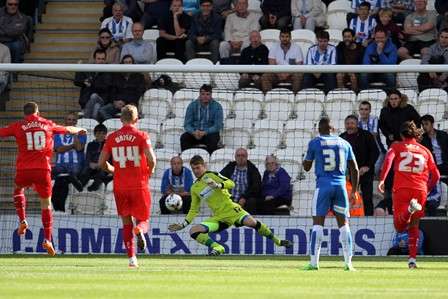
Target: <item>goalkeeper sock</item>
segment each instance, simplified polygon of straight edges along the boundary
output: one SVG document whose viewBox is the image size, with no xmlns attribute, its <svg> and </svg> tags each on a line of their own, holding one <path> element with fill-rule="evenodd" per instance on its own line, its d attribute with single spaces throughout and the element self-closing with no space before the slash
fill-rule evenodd
<svg viewBox="0 0 448 299">
<path fill-rule="evenodd" d="M 148 228 L 149 224 L 148 225 L 148 220 L 142 221 L 138 220 L 136 225 L 143 233 L 147 233 L 148 232 Z"/>
<path fill-rule="evenodd" d="M 26 218 L 25 213 L 26 204 L 26 200 L 23 190 L 24 192 L 23 188 L 15 188 L 14 193 L 14 203 L 16 211 L 16 213 L 21 223 Z"/>
<path fill-rule="evenodd" d="M 41 216 L 44 232 L 44 238 L 49 241 L 51 242 L 52 238 L 52 228 L 53 218 L 51 208 L 41 209 Z"/>
<path fill-rule="evenodd" d="M 127 251 L 127 254 L 129 258 L 133 256 L 135 256 L 135 250 L 134 245 L 132 229 L 133 231 L 133 225 L 131 224 L 124 224 L 122 234 L 123 232 L 123 239 L 125 247 Z"/>
<path fill-rule="evenodd" d="M 220 244 L 216 242 L 211 239 L 207 233 L 196 233 L 198 232 L 191 234 L 191 237 L 197 241 L 199 243 L 208 247 L 209 247 L 213 248 L 215 245 L 219 245 Z"/>
<path fill-rule="evenodd" d="M 408 244 L 409 254 L 409 258 L 415 259 L 417 255 L 418 248 L 419 230 L 418 226 L 412 226 L 408 228 Z"/>
<path fill-rule="evenodd" d="M 348 223 L 345 224 L 345 225 L 339 228 L 340 234 L 340 243 L 341 241 L 344 256 L 344 260 L 346 265 L 351 265 L 352 255 L 352 237 L 350 229 Z"/>
<path fill-rule="evenodd" d="M 310 242 L 310 256 L 311 262 L 310 262 L 312 266 L 318 266 L 319 262 L 320 253 L 322 240 L 323 232 L 323 226 L 319 225 L 313 225 Z"/>
<path fill-rule="evenodd" d="M 280 246 L 281 242 L 281 240 L 273 234 L 269 227 L 265 224 L 257 220 L 257 223 L 255 228 L 258 233 L 259 234 L 269 239 L 272 239 L 277 246 Z"/>
</svg>

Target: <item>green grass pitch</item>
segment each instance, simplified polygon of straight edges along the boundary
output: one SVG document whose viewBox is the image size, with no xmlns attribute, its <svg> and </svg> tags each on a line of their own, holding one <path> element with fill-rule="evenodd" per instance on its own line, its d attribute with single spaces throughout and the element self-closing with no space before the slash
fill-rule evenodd
<svg viewBox="0 0 448 299">
<path fill-rule="evenodd" d="M 356 257 L 353 262 L 358 272 L 344 272 L 341 258 L 322 258 L 320 271 L 309 272 L 300 270 L 309 260 L 303 257 L 235 257 L 227 256 L 215 258 L 199 256 L 147 256 L 139 257 L 140 269 L 128 269 L 126 256 L 59 256 L 54 258 L 34 255 L 0 255 L 0 298 L 78 298 L 119 298 L 132 299 L 137 298 L 228 299 L 267 298 L 271 299 L 292 298 L 442 298 L 448 298 L 448 258 L 422 258 L 418 260 L 419 269 L 410 271 L 407 267 L 406 258 L 376 258 Z"/>
</svg>

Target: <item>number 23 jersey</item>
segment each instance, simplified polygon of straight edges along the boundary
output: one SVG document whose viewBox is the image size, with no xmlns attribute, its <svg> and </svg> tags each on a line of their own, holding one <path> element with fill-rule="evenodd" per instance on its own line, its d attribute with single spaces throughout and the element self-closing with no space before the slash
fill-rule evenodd
<svg viewBox="0 0 448 299">
<path fill-rule="evenodd" d="M 151 143 L 148 134 L 139 130 L 134 125 L 124 125 L 122 128 L 110 134 L 107 138 L 102 151 L 111 154 L 113 165 L 115 169 L 114 176 L 114 190 L 127 190 L 148 188 L 149 171 L 146 156 L 144 150 L 151 147 Z"/>
</svg>

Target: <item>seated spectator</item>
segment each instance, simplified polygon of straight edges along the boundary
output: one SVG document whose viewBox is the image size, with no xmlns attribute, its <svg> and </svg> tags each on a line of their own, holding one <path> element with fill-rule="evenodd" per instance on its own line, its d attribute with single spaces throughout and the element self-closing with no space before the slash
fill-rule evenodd
<svg viewBox="0 0 448 299">
<path fill-rule="evenodd" d="M 329 44 L 329 33 L 326 31 L 319 31 L 316 36 L 317 40 L 317 44 L 309 48 L 306 59 L 305 64 L 310 65 L 332 65 L 336 64 L 336 57 L 337 55 L 335 46 Z M 306 73 L 304 76 L 304 88 L 314 88 L 317 83 L 323 83 L 324 85 L 323 89 L 326 94 L 331 90 L 336 88 L 336 77 L 334 73 Z"/>
<path fill-rule="evenodd" d="M 112 34 L 112 39 L 120 45 L 132 39 L 132 30 L 131 32 L 133 22 L 131 18 L 124 16 L 124 6 L 121 2 L 116 2 L 112 8 L 112 12 L 113 16 L 108 18 L 103 21 L 101 25 L 101 29 L 107 27 Z"/>
<path fill-rule="evenodd" d="M 199 5 L 200 0 L 183 0 L 183 11 L 191 17 L 200 11 L 200 3 Z"/>
<path fill-rule="evenodd" d="M 120 61 L 120 47 L 116 42 L 112 40 L 112 34 L 108 28 L 104 28 L 99 31 L 98 36 L 98 40 L 97 45 L 94 52 L 99 49 L 106 52 L 106 59 L 105 64 L 118 64 Z M 93 52 L 89 59 L 88 63 L 95 63 Z"/>
<path fill-rule="evenodd" d="M 173 0 L 168 15 L 161 18 L 159 25 L 160 37 L 156 40 L 157 48 L 157 59 L 162 59 L 167 57 L 167 52 L 174 52 L 176 58 L 185 63 L 185 45 L 188 35 L 188 31 L 190 30 L 191 20 L 190 16 L 182 11 L 182 0 Z"/>
<path fill-rule="evenodd" d="M 101 23 L 105 19 L 110 17 L 113 15 L 112 10 L 113 4 L 120 1 L 124 4 L 124 15 L 130 17 L 134 22 L 138 21 L 141 17 L 142 16 L 140 8 L 137 2 L 137 0 L 104 0 L 105 7 L 103 9 L 103 14 L 101 18 L 100 19 Z"/>
<path fill-rule="evenodd" d="M 337 65 L 355 65 L 362 64 L 364 50 L 363 46 L 355 41 L 355 32 L 351 29 L 347 28 L 343 30 L 343 40 L 338 44 L 336 48 L 337 54 Z M 358 75 L 355 73 L 339 73 L 336 75 L 337 81 L 337 87 L 342 88 L 346 87 L 346 83 L 350 83 L 350 86 L 353 91 L 358 92 L 359 89 L 358 84 Z"/>
<path fill-rule="evenodd" d="M 58 134 L 54 136 L 54 151 L 57 153 L 55 166 L 52 171 L 52 176 L 55 180 L 52 191 L 52 197 L 51 199 L 54 210 L 65 212 L 65 203 L 68 195 L 70 182 L 80 193 L 83 189 L 83 186 L 78 177 L 82 170 L 83 170 L 85 157 L 84 154 L 84 149 L 87 139 L 85 134 L 80 134 L 76 135 L 70 134 Z M 65 126 L 76 126 L 77 120 L 77 116 L 73 113 L 69 113 L 65 116 L 64 123 Z"/>
<path fill-rule="evenodd" d="M 350 22 L 349 28 L 355 32 L 356 40 L 357 43 L 361 43 L 365 48 L 372 39 L 373 33 L 377 24 L 375 18 L 369 14 L 370 8 L 370 3 L 366 2 L 362 2 L 357 9 L 357 17 L 352 18 Z"/>
<path fill-rule="evenodd" d="M 257 203 L 260 196 L 261 186 L 261 177 L 258 169 L 248 158 L 248 154 L 247 150 L 243 148 L 240 148 L 235 151 L 235 161 L 229 162 L 219 173 L 235 182 L 235 186 L 231 191 L 232 198 L 235 202 L 239 203 L 241 207 L 251 214 L 256 214 L 257 210 Z"/>
<path fill-rule="evenodd" d="M 84 168 L 80 176 L 80 180 L 83 186 L 86 186 L 89 180 L 93 179 L 93 183 L 86 188 L 90 192 L 97 191 L 103 183 L 106 184 L 112 180 L 112 176 L 100 168 L 98 161 L 101 151 L 104 145 L 107 132 L 107 128 L 102 124 L 97 124 L 94 129 L 94 135 L 95 139 L 87 144 L 86 155 L 86 160 Z"/>
<path fill-rule="evenodd" d="M 261 191 L 262 200 L 260 204 L 260 209 L 259 214 L 270 215 L 268 214 L 273 214 L 274 210 L 279 207 L 285 205 L 290 206 L 292 202 L 292 191 L 290 175 L 280 166 L 277 158 L 273 154 L 266 157 L 265 163 L 266 169 L 263 175 Z"/>
<path fill-rule="evenodd" d="M 101 107 L 98 112 L 98 120 L 103 121 L 112 118 L 117 117 L 123 107 L 127 104 L 131 104 L 139 108 L 139 100 L 147 89 L 144 74 L 132 72 L 130 73 L 113 73 L 112 78 L 114 85 L 114 99 L 112 103 L 109 103 Z M 133 56 L 127 55 L 122 58 L 122 64 L 134 64 Z"/>
<path fill-rule="evenodd" d="M 189 38 L 186 43 L 186 51 L 187 61 L 196 57 L 196 52 L 205 51 L 210 51 L 211 53 L 210 60 L 215 64 L 219 59 L 219 45 L 222 33 L 222 18 L 212 10 L 213 8 L 212 0 L 201 0 L 200 11 L 193 16 Z"/>
<path fill-rule="evenodd" d="M 372 15 L 376 15 L 380 9 L 380 8 L 384 7 L 384 1 L 388 1 L 386 0 L 351 0 L 352 4 L 351 6 L 354 11 L 357 11 L 364 3 L 368 3 L 369 5 L 369 14 Z"/>
<path fill-rule="evenodd" d="M 421 144 L 430 150 L 436 163 L 438 169 L 441 175 L 441 181 L 448 185 L 448 133 L 442 130 L 438 130 L 434 128 L 434 123 L 435 121 L 433 116 L 428 114 L 421 117 L 421 121 L 424 132 Z"/>
<path fill-rule="evenodd" d="M 264 0 L 261 4 L 261 8 L 263 15 L 260 20 L 261 29 L 283 29 L 289 27 L 291 19 L 291 5 L 290 0 Z"/>
<path fill-rule="evenodd" d="M 191 198 L 190 189 L 193 183 L 193 178 L 191 170 L 183 166 L 183 159 L 179 156 L 175 156 L 170 160 L 171 167 L 165 170 L 162 179 L 161 188 L 161 192 L 163 195 L 159 201 L 160 208 L 161 214 L 171 214 L 172 212 L 167 209 L 165 202 L 167 197 L 171 194 L 177 194 L 182 197 L 182 213 L 187 214 L 190 209 L 191 203 Z"/>
<path fill-rule="evenodd" d="M 188 105 L 185 117 L 184 124 L 185 133 L 183 133 L 180 139 L 182 152 L 183 151 L 190 148 L 198 147 L 205 148 L 210 154 L 218 148 L 218 143 L 220 139 L 220 132 L 223 127 L 223 110 L 221 104 L 212 98 L 212 87 L 205 83 L 200 89 L 200 93 L 199 98 L 193 101 Z"/>
<path fill-rule="evenodd" d="M 427 0 L 415 0 L 415 5 L 416 11 L 406 17 L 404 27 L 404 32 L 408 37 L 406 42 L 403 47 L 399 48 L 398 53 L 399 57 L 403 60 L 412 58 L 416 54 L 423 56 L 428 51 L 430 46 L 436 41 L 437 28 L 436 30 L 437 17 L 436 12 L 426 10 Z"/>
<path fill-rule="evenodd" d="M 391 9 L 393 14 L 392 17 L 392 21 L 395 23 L 400 24 L 404 24 L 405 18 L 415 10 L 415 4 L 414 0 L 384 0 L 384 7 L 387 8 Z"/>
<path fill-rule="evenodd" d="M 437 24 L 437 28 L 439 32 L 444 29 L 448 27 L 448 2 L 444 0 L 436 0 L 435 3 L 435 7 L 438 14 Z"/>
<path fill-rule="evenodd" d="M 144 28 L 142 24 L 137 22 L 133 24 L 132 28 L 133 40 L 123 45 L 120 58 L 122 62 L 124 57 L 129 55 L 132 56 L 136 64 L 154 64 L 157 59 L 157 55 L 153 45 L 149 40 L 143 40 Z"/>
<path fill-rule="evenodd" d="M 240 59 L 238 64 L 245 65 L 265 65 L 269 64 L 268 56 L 269 54 L 269 49 L 265 45 L 261 43 L 261 34 L 257 31 L 252 31 L 249 37 L 250 41 L 250 45 L 242 50 Z M 242 73 L 239 82 L 239 88 L 249 87 L 252 83 L 256 88 L 261 89 L 261 78 L 262 74 L 256 73 Z"/>
<path fill-rule="evenodd" d="M 18 8 L 19 0 L 6 0 L 6 6 L 0 9 L 0 43 L 8 47 L 10 51 L 11 63 L 22 63 L 24 59 L 24 54 L 26 49 L 29 45 L 32 35 L 33 28 L 30 24 L 30 18 L 20 12 Z"/>
<path fill-rule="evenodd" d="M 387 35 L 391 38 L 396 47 L 398 48 L 401 46 L 401 42 L 404 38 L 401 28 L 396 25 L 392 20 L 392 10 L 387 8 L 384 8 L 379 11 L 379 22 L 378 26 L 382 26 L 382 28 L 386 30 Z"/>
<path fill-rule="evenodd" d="M 425 206 L 425 216 L 433 217 L 438 216 L 446 216 L 446 210 L 442 208 L 442 209 L 438 210 L 441 202 L 442 194 L 442 187 L 440 181 L 439 181 L 433 189 L 429 192 Z M 440 210 L 441 214 L 438 214 Z"/>
<path fill-rule="evenodd" d="M 239 54 L 241 50 L 249 45 L 249 36 L 250 32 L 259 30 L 258 16 L 255 14 L 248 11 L 248 0 L 237 0 L 235 7 L 235 13 L 228 16 L 225 22 L 224 33 L 224 40 L 220 44 L 220 57 L 223 63 L 229 60 L 231 54 Z"/>
<path fill-rule="evenodd" d="M 396 232 L 393 238 L 392 243 L 392 247 L 388 250 L 387 255 L 409 255 L 409 249 L 408 240 L 409 236 L 407 230 L 404 230 L 406 231 L 400 233 Z M 419 228 L 418 247 L 418 255 L 422 255 L 424 254 L 423 250 L 424 236 L 423 232 Z"/>
<path fill-rule="evenodd" d="M 227 16 L 234 12 L 233 3 L 236 1 L 232 0 L 214 0 L 213 3 L 213 5 L 215 13 L 219 14 L 223 19 L 224 21 L 227 17 Z"/>
<path fill-rule="evenodd" d="M 269 52 L 269 65 L 298 65 L 303 64 L 303 57 L 301 49 L 297 44 L 291 42 L 291 33 L 287 28 L 280 31 L 280 42 L 273 46 Z M 266 93 L 279 83 L 290 83 L 294 93 L 296 93 L 300 90 L 302 77 L 301 73 L 266 73 L 262 75 L 261 83 L 262 85 L 262 91 Z"/>
<path fill-rule="evenodd" d="M 439 35 L 438 42 L 429 47 L 429 51 L 425 52 L 421 60 L 421 64 L 448 64 L 448 28 L 441 30 Z M 420 92 L 421 91 L 428 88 L 439 88 L 443 89 L 448 90 L 448 73 L 420 73 L 417 80 Z"/>
<path fill-rule="evenodd" d="M 391 39 L 389 39 L 385 30 L 379 27 L 374 34 L 374 40 L 366 49 L 364 53 L 363 62 L 364 65 L 393 65 L 397 63 L 397 50 Z M 376 73 L 360 73 L 360 85 L 361 89 L 368 89 L 371 82 L 381 82 L 385 84 L 387 89 L 393 89 L 396 85 L 396 78 L 394 73 L 386 73 L 382 74 Z"/>
<path fill-rule="evenodd" d="M 154 26 L 158 26 L 161 20 L 164 16 L 169 14 L 171 0 L 143 0 L 144 6 L 144 12 L 140 22 L 144 25 L 144 29 L 150 29 L 154 27 Z"/>
<path fill-rule="evenodd" d="M 11 58 L 9 48 L 4 45 L 0 43 L 0 64 L 11 63 Z M 9 73 L 4 71 L 0 71 L 0 94 L 1 96 L 6 89 L 9 83 Z"/>
<path fill-rule="evenodd" d="M 323 10 L 321 0 L 292 0 L 291 5 L 292 23 L 294 29 L 306 29 L 314 31 L 316 26 L 320 27 L 324 27 L 326 20 L 326 16 Z"/>
</svg>

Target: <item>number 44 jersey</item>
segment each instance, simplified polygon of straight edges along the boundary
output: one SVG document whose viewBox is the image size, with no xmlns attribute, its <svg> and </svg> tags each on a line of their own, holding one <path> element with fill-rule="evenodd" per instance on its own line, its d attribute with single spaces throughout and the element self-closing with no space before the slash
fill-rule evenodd
<svg viewBox="0 0 448 299">
<path fill-rule="evenodd" d="M 103 151 L 110 154 L 112 158 L 114 169 L 114 190 L 127 190 L 148 188 L 149 171 L 146 156 L 144 150 L 151 147 L 151 143 L 148 134 L 139 130 L 134 125 L 124 125 L 122 128 L 114 132 L 109 135 L 103 148 Z"/>
</svg>

